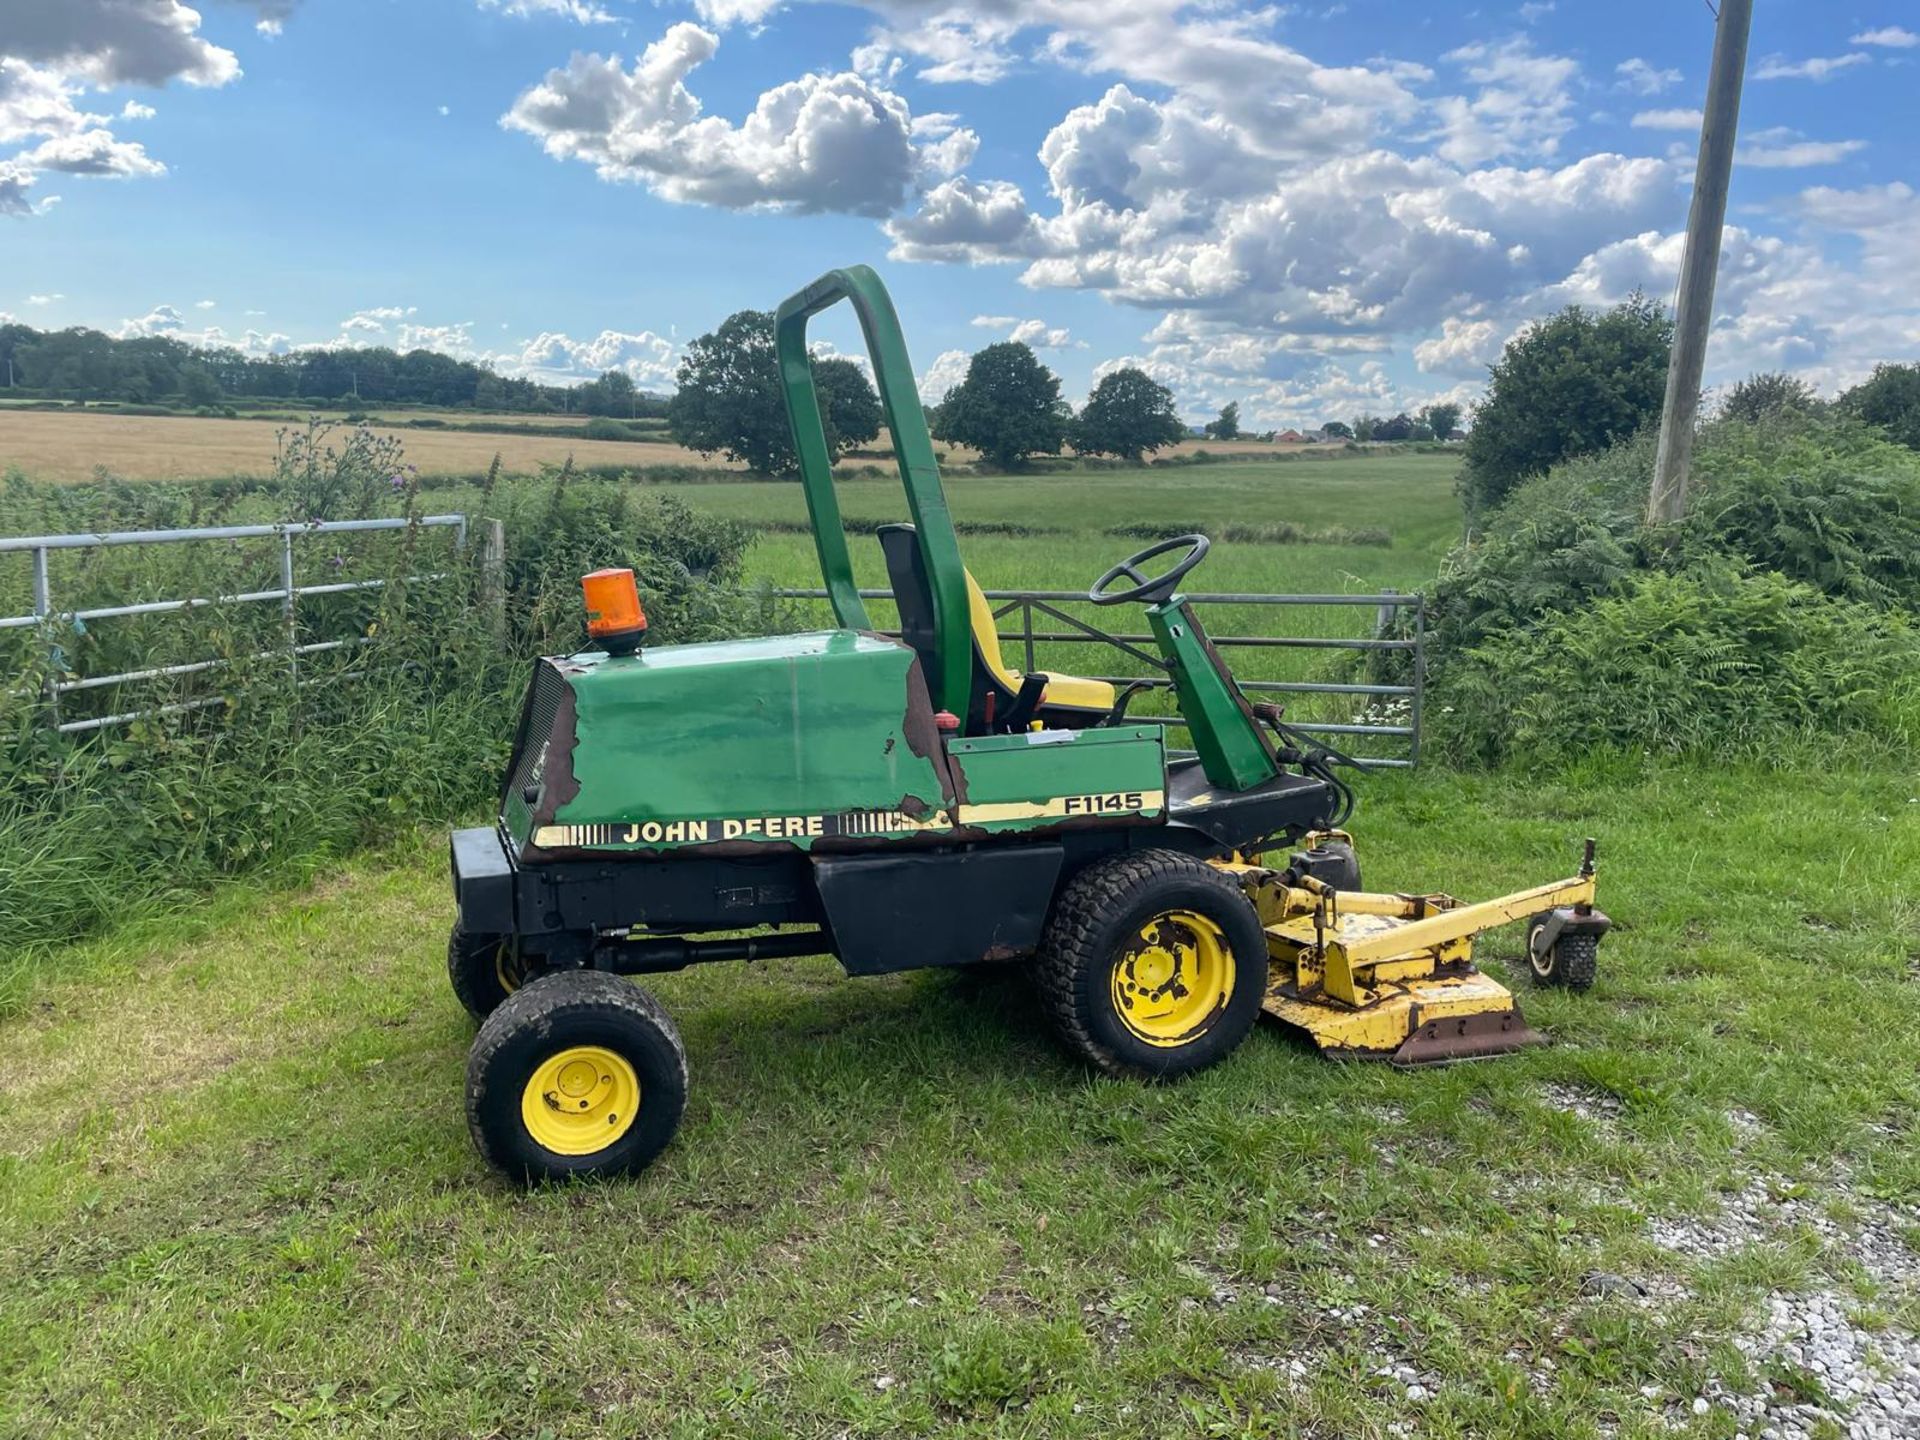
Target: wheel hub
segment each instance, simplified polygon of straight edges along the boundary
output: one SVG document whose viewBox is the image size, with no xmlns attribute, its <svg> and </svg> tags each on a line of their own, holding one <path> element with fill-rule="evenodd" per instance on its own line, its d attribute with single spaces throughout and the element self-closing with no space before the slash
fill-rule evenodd
<svg viewBox="0 0 1920 1440">
<path fill-rule="evenodd" d="M 539 1065 L 527 1082 L 522 1095 L 522 1118 L 532 1138 L 546 1149 L 562 1155 L 589 1154 L 612 1145 L 630 1130 L 639 1109 L 641 1086 L 636 1072 L 625 1058 L 602 1046 L 576 1046 L 559 1051 Z"/>
<path fill-rule="evenodd" d="M 1112 972 L 1112 994 L 1115 1010 L 1128 1030 L 1149 1044 L 1168 1047 L 1189 1043 L 1205 1031 L 1228 1002 L 1234 987 L 1233 957 L 1222 930 L 1213 921 L 1191 910 L 1170 911 L 1148 921 L 1124 944 Z"/>
</svg>

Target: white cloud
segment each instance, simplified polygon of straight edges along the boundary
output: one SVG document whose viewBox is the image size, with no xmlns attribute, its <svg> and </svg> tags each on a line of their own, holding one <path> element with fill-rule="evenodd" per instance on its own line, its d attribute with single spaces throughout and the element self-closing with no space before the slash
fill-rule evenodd
<svg viewBox="0 0 1920 1440">
<path fill-rule="evenodd" d="M 290 353 L 293 347 L 291 337 L 279 332 L 262 332 L 251 328 L 246 331 L 243 339 L 236 347 L 253 356 L 278 355 Z"/>
<path fill-rule="evenodd" d="M 1662 93 L 1683 79 L 1682 71 L 1671 68 L 1660 68 L 1639 57 L 1633 57 L 1615 66 L 1619 87 L 1640 95 L 1649 96 Z"/>
<path fill-rule="evenodd" d="M 1237 12 L 1216 3 L 1193 5 L 1187 0 L 1135 0 L 1118 7 L 1100 0 L 864 0 L 885 21 L 855 56 L 864 73 L 889 76 L 901 56 L 917 62 L 916 76 L 937 83 L 991 83 L 1034 61 L 1167 90 L 1217 115 L 1259 152 L 1281 160 L 1324 156 L 1367 143 L 1418 112 L 1420 104 L 1407 82 L 1425 72 L 1420 66 L 1323 66 L 1267 34 L 1283 10 L 1265 9 Z M 1036 29 L 1045 33 L 1032 45 L 1027 38 Z"/>
<path fill-rule="evenodd" d="M 185 320 L 177 308 L 168 304 L 156 305 L 145 317 L 124 320 L 120 328 L 114 332 L 117 338 L 135 338 L 159 335 L 172 335 L 185 330 Z"/>
<path fill-rule="evenodd" d="M 716 54 L 718 37 L 683 21 L 648 47 L 630 72 L 617 58 L 580 54 L 520 96 L 501 123 L 539 139 L 549 155 L 592 163 L 603 178 L 639 182 L 666 199 L 732 208 L 773 207 L 882 216 L 899 207 L 923 166 L 939 167 L 972 154 L 971 132 L 953 131 L 927 149 L 915 145 L 908 102 L 852 73 L 806 75 L 767 90 L 741 124 L 707 114 L 685 83 L 691 72 Z"/>
<path fill-rule="evenodd" d="M 1849 44 L 1905 49 L 1920 46 L 1920 35 L 1899 26 L 1889 26 L 1852 35 Z"/>
<path fill-rule="evenodd" d="M 612 23 L 617 18 L 602 7 L 587 0 L 480 0 L 481 8 L 500 11 L 505 14 L 522 18 L 545 16 L 568 19 L 584 24 Z"/>
<path fill-rule="evenodd" d="M 1523 22 L 1531 25 L 1555 11 L 1557 7 L 1553 0 L 1530 0 L 1520 5 L 1517 13 Z"/>
<path fill-rule="evenodd" d="M 1631 121 L 1633 128 L 1697 132 L 1704 123 L 1703 111 L 1697 109 L 1669 108 L 1636 112 Z"/>
<path fill-rule="evenodd" d="M 201 87 L 223 86 L 240 76 L 235 54 L 199 35 L 200 13 L 176 0 L 62 0 L 30 4 L 12 0 L 0 32 L 0 143 L 26 146 L 0 159 L 0 214 L 43 213 L 58 200 L 54 195 L 32 205 L 27 194 L 44 172 L 108 178 L 155 177 L 167 170 L 137 142 L 119 140 L 112 132 L 113 117 L 83 110 L 78 102 L 86 92 L 128 85 L 160 87 L 174 81 Z M 133 123 L 153 117 L 153 107 L 127 99 L 117 119 Z"/>
<path fill-rule="evenodd" d="M 56 292 L 49 294 L 33 294 L 26 297 L 26 303 L 31 306 L 45 306 L 59 301 L 65 298 L 64 294 Z"/>
<path fill-rule="evenodd" d="M 1753 78 L 1760 80 L 1803 78 L 1819 82 L 1825 82 L 1844 70 L 1862 64 L 1871 63 L 1871 57 L 1861 52 L 1853 52 L 1836 57 L 1814 57 L 1799 61 L 1793 61 L 1779 54 L 1766 57 L 1753 72 Z"/>
<path fill-rule="evenodd" d="M 1439 335 L 1420 342 L 1414 348 L 1414 357 L 1419 370 L 1459 376 L 1481 376 L 1498 357 L 1504 344 L 1503 328 L 1488 320 L 1472 320 L 1449 316 L 1443 319 Z"/>
<path fill-rule="evenodd" d="M 1048 349 L 1087 348 L 1085 342 L 1073 340 L 1067 328 L 1050 326 L 1043 320 L 1035 318 L 1025 319 L 1013 316 L 977 315 L 970 322 L 975 326 L 1005 331 L 1004 339 L 1025 344 L 1035 349 Z"/>
<path fill-rule="evenodd" d="M 195 308 L 202 310 L 209 310 L 217 307 L 217 301 L 212 299 L 203 299 L 195 303 Z"/>
<path fill-rule="evenodd" d="M 966 351 L 954 349 L 941 352 L 919 378 L 918 390 L 923 403 L 931 405 L 939 403 L 948 391 L 961 383 L 965 379 L 971 356 Z"/>
<path fill-rule="evenodd" d="M 1738 149 L 1736 163 L 1755 168 L 1801 168 L 1833 164 L 1866 148 L 1867 142 L 1861 140 L 1809 141 L 1790 134 L 1769 134 L 1765 132 L 1752 136 L 1749 143 Z"/>
<path fill-rule="evenodd" d="M 164 164 L 151 158 L 140 143 L 118 140 L 106 130 L 91 130 L 77 134 L 54 137 L 16 156 L 17 161 L 32 171 L 52 171 L 74 175 L 121 178 L 158 176 L 167 173 Z"/>
<path fill-rule="evenodd" d="M 426 325 L 404 324 L 400 326 L 392 348 L 401 353 L 423 349 L 465 360 L 477 361 L 488 357 L 475 346 L 471 333 L 474 322 L 466 321 L 447 325 Z"/>
<path fill-rule="evenodd" d="M 611 369 L 626 372 L 640 388 L 670 387 L 676 362 L 673 341 L 649 331 L 634 333 L 605 330 L 595 337 L 577 340 L 561 332 L 543 332 L 509 357 L 501 357 L 507 370 L 551 383 L 564 383 L 595 378 Z"/>
<path fill-rule="evenodd" d="M 780 0 L 694 0 L 694 8 L 701 18 L 711 24 L 722 28 L 736 23 L 756 25 L 780 5 Z"/>
<path fill-rule="evenodd" d="M 1456 163 L 1471 165 L 1501 158 L 1550 156 L 1557 152 L 1559 141 L 1573 126 L 1570 87 L 1579 74 L 1578 62 L 1566 57 L 1537 54 L 1525 38 L 1515 38 L 1498 45 L 1471 44 L 1452 51 L 1442 58 L 1461 67 L 1467 79 L 1479 87 L 1475 96 L 1444 96 L 1434 104 L 1440 120 L 1440 155 Z"/>
<path fill-rule="evenodd" d="M 222 86 L 241 74 L 235 54 L 204 39 L 199 33 L 200 13 L 177 0 L 59 0 L 55 3 L 10 4 L 3 43 L 7 56 L 47 67 L 101 87 L 132 84 L 160 87 L 175 79 L 194 86 Z"/>
<path fill-rule="evenodd" d="M 889 255 L 902 260 L 996 262 L 1016 259 L 1033 251 L 1034 220 L 1019 187 L 1004 181 L 976 182 L 957 176 L 934 187 L 923 198 L 917 212 L 889 220 L 884 228 L 893 242 Z"/>
</svg>

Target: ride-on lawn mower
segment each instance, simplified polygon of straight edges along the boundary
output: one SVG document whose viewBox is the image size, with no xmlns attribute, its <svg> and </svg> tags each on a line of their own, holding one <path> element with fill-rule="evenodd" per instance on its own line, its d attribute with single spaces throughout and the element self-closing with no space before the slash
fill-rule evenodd
<svg viewBox="0 0 1920 1440">
<path fill-rule="evenodd" d="M 452 835 L 453 882 L 460 912 L 447 955 L 454 993 L 482 1023 L 465 1083 L 469 1126 L 484 1157 L 519 1181 L 639 1171 L 670 1141 L 684 1108 L 688 1070 L 677 1030 L 655 999 L 623 978 L 711 961 L 833 954 L 851 976 L 997 962 L 1024 962 L 1066 1047 L 1102 1072 L 1157 1080 L 1187 1075 L 1224 1059 L 1263 1010 L 1304 1029 L 1325 1052 L 1415 1063 L 1503 1053 L 1534 1040 L 1510 994 L 1470 964 L 1475 932 L 1527 916 L 1534 977 L 1585 988 L 1608 920 L 1595 909 L 1591 843 L 1578 876 L 1476 906 L 1439 895 L 1366 894 L 1344 821 L 1353 803 L 1326 750 L 1241 693 L 1178 585 L 1209 551 L 1199 534 L 1154 545 L 1112 567 L 1088 592 L 1096 605 L 1142 604 L 1198 758 L 1169 760 L 1163 723 L 1127 715 L 1138 687 L 1007 667 L 984 596 L 962 564 L 898 320 L 877 275 L 857 267 L 830 273 L 779 307 L 778 362 L 822 570 L 839 629 L 758 639 L 649 648 L 632 572 L 602 571 L 585 579 L 591 652 L 539 661 L 524 705 L 496 825 Z M 856 588 L 807 351 L 808 318 L 845 298 L 862 324 L 913 521 L 880 532 L 902 638 L 879 635 Z"/>
</svg>

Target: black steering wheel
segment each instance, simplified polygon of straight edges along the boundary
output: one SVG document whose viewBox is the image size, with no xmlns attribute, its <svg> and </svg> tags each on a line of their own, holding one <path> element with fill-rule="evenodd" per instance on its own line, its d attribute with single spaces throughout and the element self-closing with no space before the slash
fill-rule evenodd
<svg viewBox="0 0 1920 1440">
<path fill-rule="evenodd" d="M 1131 602 L 1157 603 L 1172 595 L 1178 582 L 1205 558 L 1210 548 L 1210 540 L 1205 535 L 1196 533 L 1167 539 L 1136 553 L 1105 572 L 1088 591 L 1088 600 L 1097 605 L 1114 605 Z M 1147 562 L 1186 546 L 1186 553 L 1162 574 L 1150 577 L 1140 570 Z M 1123 577 L 1134 580 L 1134 587 L 1123 590 L 1112 590 L 1112 586 Z"/>
</svg>

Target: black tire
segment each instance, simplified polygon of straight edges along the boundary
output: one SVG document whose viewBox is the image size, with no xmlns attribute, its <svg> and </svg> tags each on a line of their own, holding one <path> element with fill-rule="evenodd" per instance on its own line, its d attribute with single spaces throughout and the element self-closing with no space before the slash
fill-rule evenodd
<svg viewBox="0 0 1920 1440">
<path fill-rule="evenodd" d="M 509 937 L 488 934 L 470 935 L 456 922 L 449 935 L 447 954 L 448 976 L 453 993 L 467 1011 L 478 1021 L 483 1021 L 521 985 L 519 958 L 513 954 Z"/>
<path fill-rule="evenodd" d="M 1538 950 L 1536 938 L 1549 917 L 1550 912 L 1535 917 L 1529 922 L 1527 932 L 1527 956 L 1529 972 L 1537 985 L 1563 985 L 1579 993 L 1590 989 L 1597 977 L 1597 956 L 1599 937 L 1592 934 L 1562 933 L 1543 956 Z"/>
<path fill-rule="evenodd" d="M 1597 954 L 1599 937 L 1591 934 L 1563 934 L 1555 944 L 1557 963 L 1562 982 L 1567 988 L 1576 992 L 1583 992 L 1591 988 L 1597 977 Z"/>
<path fill-rule="evenodd" d="M 526 1184 L 580 1177 L 636 1174 L 653 1161 L 672 1139 L 684 1110 L 688 1079 L 685 1051 L 675 1025 L 656 999 L 625 979 L 595 971 L 562 971 L 539 978 L 509 997 L 484 1023 L 470 1053 L 466 1081 L 466 1108 L 470 1131 L 482 1157 L 511 1180 Z M 560 1151 L 545 1145 L 529 1128 L 522 1102 L 537 1110 L 542 1097 L 558 1113 L 554 1091 L 538 1098 L 528 1094 L 544 1067 L 588 1046 L 596 1056 L 610 1053 L 631 1068 L 628 1077 L 637 1085 L 637 1104 L 608 1123 L 627 1121 L 614 1140 L 586 1151 Z"/>
<path fill-rule="evenodd" d="M 1254 909 L 1236 884 L 1209 865 L 1177 852 L 1156 849 L 1133 852 L 1098 861 L 1074 877 L 1056 898 L 1034 965 L 1035 981 L 1048 1017 L 1070 1051 L 1108 1075 L 1170 1080 L 1205 1069 L 1228 1056 L 1249 1033 L 1260 1011 L 1268 975 L 1266 939 Z M 1114 995 L 1125 986 L 1131 957 L 1141 953 L 1144 927 L 1175 912 L 1191 912 L 1215 926 L 1232 961 L 1230 982 L 1219 1004 L 1176 1038 L 1153 1043 L 1137 1034 Z M 1192 933 L 1188 923 L 1174 920 L 1176 938 Z"/>
</svg>

